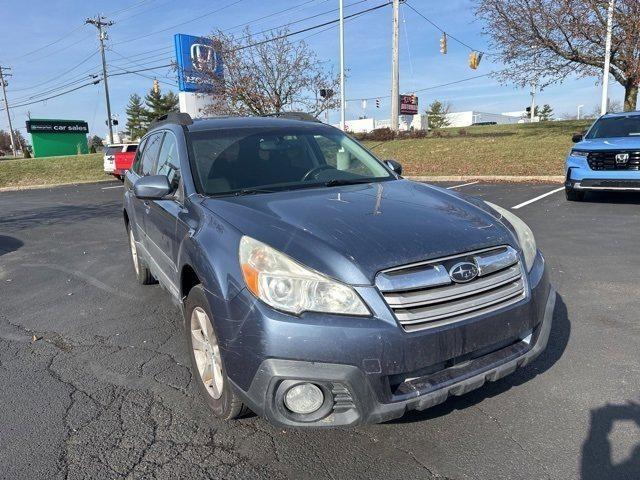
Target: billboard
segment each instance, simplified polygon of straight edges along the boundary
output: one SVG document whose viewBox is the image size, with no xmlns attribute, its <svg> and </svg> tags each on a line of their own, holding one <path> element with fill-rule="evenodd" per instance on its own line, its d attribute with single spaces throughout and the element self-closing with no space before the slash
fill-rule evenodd
<svg viewBox="0 0 640 480">
<path fill-rule="evenodd" d="M 223 65 L 222 56 L 220 50 L 216 47 L 211 39 L 204 37 L 200 37 L 182 34 L 175 34 L 174 39 L 176 56 L 178 71 L 178 77 L 179 91 L 184 92 L 211 92 L 214 87 L 212 80 L 212 75 L 222 78 L 223 74 Z"/>
<path fill-rule="evenodd" d="M 31 119 L 26 122 L 27 133 L 89 133 L 88 125 L 85 121 L 65 120 L 55 120 L 35 119 Z"/>
<path fill-rule="evenodd" d="M 400 115 L 413 115 L 418 114 L 418 97 L 414 95 L 400 95 Z"/>
</svg>

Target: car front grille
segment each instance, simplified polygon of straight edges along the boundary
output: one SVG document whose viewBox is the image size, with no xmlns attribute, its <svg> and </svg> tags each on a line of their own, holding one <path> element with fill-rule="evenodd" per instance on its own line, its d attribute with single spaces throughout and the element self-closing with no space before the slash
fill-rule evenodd
<svg viewBox="0 0 640 480">
<path fill-rule="evenodd" d="M 494 248 L 472 252 L 391 269 L 380 272 L 376 278 L 376 285 L 401 326 L 409 332 L 435 327 L 497 310 L 512 305 L 525 298 L 527 291 L 527 280 L 516 250 L 509 246 L 502 246 Z M 455 283 L 448 273 L 460 262 L 475 263 L 479 276 L 465 283 Z"/>
<path fill-rule="evenodd" d="M 602 171 L 609 170 L 640 170 L 640 151 L 599 151 L 597 152 L 589 152 L 587 158 L 589 166 L 592 170 Z M 627 155 L 629 158 L 618 158 L 618 155 Z"/>
</svg>

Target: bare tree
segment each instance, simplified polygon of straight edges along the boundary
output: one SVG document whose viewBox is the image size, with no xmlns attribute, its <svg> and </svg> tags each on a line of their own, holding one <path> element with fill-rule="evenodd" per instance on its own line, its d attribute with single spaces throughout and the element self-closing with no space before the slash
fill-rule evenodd
<svg viewBox="0 0 640 480">
<path fill-rule="evenodd" d="M 278 113 L 285 111 L 303 111 L 316 116 L 328 109 L 336 108 L 339 100 L 338 89 L 338 78 L 326 64 L 318 59 L 314 51 L 303 41 L 290 41 L 285 30 L 272 31 L 263 37 L 257 38 L 247 29 L 240 38 L 218 32 L 213 35 L 214 42 L 222 52 L 224 71 L 222 77 L 217 76 L 215 71 L 203 72 L 203 76 L 213 85 L 210 95 L 212 100 L 210 106 L 206 109 L 206 113 L 228 115 L 262 115 Z M 325 95 L 320 95 L 321 89 Z"/>
<path fill-rule="evenodd" d="M 478 0 L 477 15 L 486 21 L 485 33 L 489 35 L 492 49 L 496 50 L 498 59 L 508 67 L 498 75 L 505 81 L 514 81 L 523 86 L 536 82 L 541 86 L 564 80 L 568 75 L 596 76 L 601 74 L 604 62 L 608 0 Z M 611 62 L 611 74 L 625 89 L 624 110 L 635 110 L 640 80 L 640 2 L 636 0 L 616 0 L 612 35 Z"/>
</svg>

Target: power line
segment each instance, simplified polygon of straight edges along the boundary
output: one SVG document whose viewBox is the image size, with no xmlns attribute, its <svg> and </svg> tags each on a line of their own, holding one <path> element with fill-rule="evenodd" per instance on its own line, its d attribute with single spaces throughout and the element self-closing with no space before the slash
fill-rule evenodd
<svg viewBox="0 0 640 480">
<path fill-rule="evenodd" d="M 50 96 L 46 98 L 36 100 L 29 102 L 14 105 L 10 105 L 9 108 L 17 108 L 26 106 L 42 102 L 68 94 L 91 85 L 95 85 L 101 82 L 101 79 L 97 79 L 92 82 L 87 83 L 66 91 Z"/>
<path fill-rule="evenodd" d="M 427 17 L 406 1 L 404 3 L 412 10 L 421 17 L 442 33 L 448 37 L 472 51 L 473 51 L 489 55 L 491 54 L 486 52 L 482 50 L 476 49 L 448 32 L 444 30 L 444 29 Z"/>
<path fill-rule="evenodd" d="M 166 28 L 162 29 L 143 35 L 123 40 L 119 42 L 114 43 L 114 45 L 118 45 L 124 43 L 126 43 L 144 38 L 173 29 L 179 26 L 181 26 L 206 17 L 214 14 L 238 4 L 246 0 L 237 0 L 229 4 L 224 6 L 220 8 L 210 11 L 188 20 L 171 26 Z"/>
<path fill-rule="evenodd" d="M 469 77 L 454 81 L 422 88 L 413 91 L 416 93 L 427 91 L 457 84 L 462 83 L 480 78 L 487 77 L 493 75 L 498 72 L 493 71 L 485 74 Z M 353 98 L 347 100 L 351 102 L 355 101 L 370 100 L 391 98 L 391 95 L 383 95 L 379 96 L 360 98 Z"/>
</svg>

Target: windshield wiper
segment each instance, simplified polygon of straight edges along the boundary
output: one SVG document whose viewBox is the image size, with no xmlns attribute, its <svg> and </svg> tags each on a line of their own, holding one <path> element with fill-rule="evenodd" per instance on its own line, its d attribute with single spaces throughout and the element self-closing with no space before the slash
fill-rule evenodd
<svg viewBox="0 0 640 480">
<path fill-rule="evenodd" d="M 233 192 L 234 197 L 235 196 L 240 196 L 253 194 L 260 193 L 273 193 L 277 191 L 277 190 L 258 188 L 246 188 Z"/>
<path fill-rule="evenodd" d="M 349 185 L 366 183 L 370 183 L 374 180 L 370 179 L 331 179 L 324 183 L 325 186 L 329 187 L 345 185 Z"/>
</svg>

